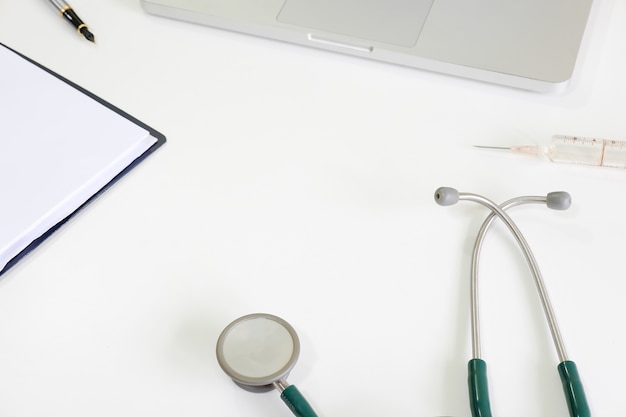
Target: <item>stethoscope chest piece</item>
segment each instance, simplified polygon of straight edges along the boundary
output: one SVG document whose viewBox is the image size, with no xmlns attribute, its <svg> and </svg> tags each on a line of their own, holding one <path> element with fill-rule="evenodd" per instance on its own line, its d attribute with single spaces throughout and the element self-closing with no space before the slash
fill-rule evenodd
<svg viewBox="0 0 626 417">
<path fill-rule="evenodd" d="M 232 322 L 223 330 L 218 339 L 216 352 L 219 365 L 230 378 L 239 386 L 249 391 L 262 392 L 274 389 L 276 383 L 286 378 L 298 359 L 300 348 L 300 344 L 297 334 L 291 325 L 279 317 L 263 313 L 256 313 L 241 317 Z"/>
</svg>

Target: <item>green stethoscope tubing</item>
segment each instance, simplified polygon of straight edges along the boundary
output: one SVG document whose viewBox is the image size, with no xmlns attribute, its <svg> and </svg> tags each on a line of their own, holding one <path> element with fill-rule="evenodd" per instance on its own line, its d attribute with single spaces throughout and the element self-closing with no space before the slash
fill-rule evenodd
<svg viewBox="0 0 626 417">
<path fill-rule="evenodd" d="M 284 389 L 281 394 L 281 398 L 294 414 L 299 417 L 317 417 L 317 415 L 312 408 L 308 402 L 305 398 L 296 387 L 295 385 L 290 385 Z"/>
<path fill-rule="evenodd" d="M 499 206 L 491 201 L 479 195 L 467 193 L 458 193 L 458 199 L 463 200 L 474 201 L 488 208 L 492 211 L 483 223 L 477 235 L 472 255 L 471 276 L 471 311 L 472 349 L 473 357 L 468 364 L 468 383 L 470 399 L 470 405 L 473 417 L 491 417 L 486 362 L 481 359 L 479 318 L 478 317 L 478 287 L 477 274 L 481 248 L 487 231 L 496 217 L 500 218 L 512 233 L 519 245 L 528 263 L 536 285 L 560 362 L 557 367 L 565 394 L 569 412 L 571 417 L 590 417 L 591 413 L 588 405 L 579 373 L 575 363 L 568 359 L 563 342 L 540 271 L 533 253 L 524 237 L 516 225 L 505 211 L 510 208 L 523 204 L 532 203 L 547 203 L 549 196 L 525 196 L 512 199 Z M 557 198 L 564 197 L 560 194 Z"/>
</svg>

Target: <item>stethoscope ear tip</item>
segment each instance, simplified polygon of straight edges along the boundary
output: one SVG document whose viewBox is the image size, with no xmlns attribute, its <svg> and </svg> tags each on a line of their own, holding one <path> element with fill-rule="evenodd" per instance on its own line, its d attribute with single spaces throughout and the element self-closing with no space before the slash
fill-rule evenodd
<svg viewBox="0 0 626 417">
<path fill-rule="evenodd" d="M 559 191 L 555 192 L 552 192 L 547 195 L 546 200 L 546 204 L 548 208 L 556 210 L 565 210 L 569 208 L 571 204 L 571 195 L 564 191 Z"/>
<path fill-rule="evenodd" d="M 434 198 L 437 204 L 443 206 L 447 206 L 456 204 L 459 200 L 459 192 L 455 188 L 447 187 L 440 187 L 435 191 Z"/>
</svg>

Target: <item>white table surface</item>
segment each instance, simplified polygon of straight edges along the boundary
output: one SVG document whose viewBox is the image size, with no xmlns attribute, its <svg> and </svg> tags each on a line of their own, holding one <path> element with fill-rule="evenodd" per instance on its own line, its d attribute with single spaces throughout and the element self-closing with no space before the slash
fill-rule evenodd
<svg viewBox="0 0 626 417">
<path fill-rule="evenodd" d="M 98 38 L 95 46 L 81 38 L 42 0 L 0 2 L 0 41 L 92 91 L 164 133 L 169 142 L 0 278 L 0 416 L 290 416 L 276 393 L 251 394 L 235 386 L 219 368 L 214 353 L 218 333 L 234 318 L 257 311 L 279 315 L 296 327 L 303 345 L 299 362 L 288 379 L 306 395 L 320 416 L 469 416 L 466 363 L 470 357 L 468 268 L 473 237 L 487 210 L 469 202 L 446 208 L 434 204 L 433 191 L 443 185 L 485 195 L 499 202 L 518 195 L 567 190 L 573 195 L 573 208 L 562 213 L 536 206 L 516 209 L 514 214 L 539 260 L 571 360 L 577 362 L 594 416 L 625 416 L 626 360 L 624 239 L 626 235 L 626 171 L 555 164 L 523 156 L 475 149 L 472 145 L 546 144 L 554 133 L 626 140 L 626 1 L 596 0 L 572 87 L 562 95 L 542 95 L 358 59 L 151 16 L 143 12 L 137 0 L 73 1 L 72 5 Z M 530 275 L 517 248 L 503 227 L 495 227 L 485 246 L 482 272 L 483 352 L 488 366 L 494 415 L 568 417 L 556 366 L 558 361 Z"/>
</svg>

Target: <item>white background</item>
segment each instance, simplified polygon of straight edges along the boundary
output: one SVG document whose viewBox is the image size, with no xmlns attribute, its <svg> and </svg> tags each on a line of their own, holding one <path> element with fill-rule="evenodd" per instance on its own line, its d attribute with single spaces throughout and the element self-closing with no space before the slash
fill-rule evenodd
<svg viewBox="0 0 626 417">
<path fill-rule="evenodd" d="M 219 368 L 214 353 L 218 333 L 234 318 L 257 311 L 279 315 L 296 327 L 302 343 L 301 359 L 288 379 L 306 395 L 320 416 L 469 416 L 466 363 L 470 357 L 468 268 L 473 237 L 487 210 L 469 203 L 440 208 L 433 202 L 433 190 L 442 185 L 483 194 L 499 202 L 518 195 L 567 190 L 574 196 L 572 209 L 556 213 L 539 206 L 517 208 L 513 214 L 538 257 L 569 354 L 578 365 L 594 416 L 625 416 L 626 360 L 624 259 L 626 171 L 555 164 L 523 156 L 475 149 L 472 145 L 546 144 L 554 133 L 626 140 L 626 50 L 626 3 L 615 0 L 596 0 L 572 87 L 566 94 L 542 95 L 398 67 L 169 20 L 144 13 L 137 0 L 73 1 L 73 5 L 97 37 L 95 46 L 81 38 L 42 0 L 0 3 L 0 41 L 92 91 L 164 133 L 169 142 L 0 279 L 0 416 L 290 416 L 276 393 L 252 394 L 237 388 Z M 564 417 L 568 415 L 556 368 L 558 362 L 528 269 L 505 229 L 496 226 L 485 245 L 481 283 L 484 357 L 488 365 L 494 415 Z"/>
</svg>

